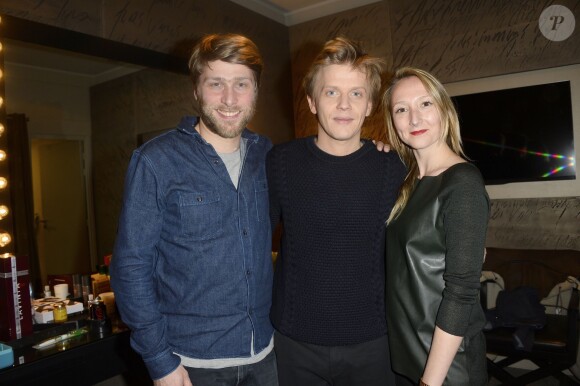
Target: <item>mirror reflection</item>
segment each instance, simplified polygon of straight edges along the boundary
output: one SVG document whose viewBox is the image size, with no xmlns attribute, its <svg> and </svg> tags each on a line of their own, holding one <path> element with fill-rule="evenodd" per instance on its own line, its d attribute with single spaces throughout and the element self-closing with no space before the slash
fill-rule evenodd
<svg viewBox="0 0 580 386">
<path fill-rule="evenodd" d="M 33 281 L 36 287 L 46 284 L 48 275 L 91 272 L 98 264 L 97 240 L 92 190 L 91 117 L 91 87 L 131 74 L 143 68 L 137 66 L 11 40 L 3 39 L 6 109 L 7 114 L 21 116 L 29 140 L 34 222 L 32 232 L 37 248 L 37 257 L 31 256 L 30 266 L 36 266 L 38 270 Z"/>
</svg>

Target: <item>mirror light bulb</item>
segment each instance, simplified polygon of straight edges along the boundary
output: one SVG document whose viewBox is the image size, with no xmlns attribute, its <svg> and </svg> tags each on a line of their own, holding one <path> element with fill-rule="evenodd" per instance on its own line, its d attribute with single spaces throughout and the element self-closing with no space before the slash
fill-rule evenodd
<svg viewBox="0 0 580 386">
<path fill-rule="evenodd" d="M 4 205 L 0 205 L 0 219 L 2 219 L 8 215 L 9 211 L 8 207 L 7 207 Z"/>
<path fill-rule="evenodd" d="M 10 243 L 11 241 L 11 237 L 9 233 L 5 232 L 0 234 L 0 247 L 4 247 Z"/>
<path fill-rule="evenodd" d="M 0 190 L 5 189 L 8 184 L 8 182 L 6 178 L 2 177 L 0 177 Z"/>
<path fill-rule="evenodd" d="M 6 159 L 6 155 L 7 156 L 5 151 L 4 150 L 0 150 L 0 161 L 4 161 Z"/>
</svg>

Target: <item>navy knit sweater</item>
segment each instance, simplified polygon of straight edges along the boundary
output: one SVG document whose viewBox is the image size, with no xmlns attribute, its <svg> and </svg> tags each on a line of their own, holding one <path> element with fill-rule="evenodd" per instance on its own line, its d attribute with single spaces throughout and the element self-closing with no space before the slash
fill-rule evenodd
<svg viewBox="0 0 580 386">
<path fill-rule="evenodd" d="M 358 151 L 346 156 L 333 156 L 322 151 L 315 144 L 313 136 L 273 147 L 267 158 L 271 221 L 274 228 L 280 220 L 283 224 L 282 242 L 275 271 L 271 319 L 275 328 L 281 333 L 296 340 L 319 345 L 334 346 L 360 343 L 375 339 L 387 333 L 384 303 L 385 270 L 384 263 L 385 222 L 392 208 L 406 170 L 396 154 L 379 152 L 371 142 L 366 142 Z"/>
</svg>

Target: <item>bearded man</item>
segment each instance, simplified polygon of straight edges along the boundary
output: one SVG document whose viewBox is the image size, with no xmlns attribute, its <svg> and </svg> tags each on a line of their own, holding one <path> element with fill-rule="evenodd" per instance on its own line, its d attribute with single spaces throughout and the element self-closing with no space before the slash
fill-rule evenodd
<svg viewBox="0 0 580 386">
<path fill-rule="evenodd" d="M 265 158 L 272 145 L 268 139 L 251 132 L 245 126 L 254 114 L 263 62 L 256 45 L 244 36 L 231 34 L 215 34 L 204 37 L 194 48 L 189 63 L 199 117 L 185 116 L 177 128 L 151 140 L 134 151 L 126 177 L 123 207 L 111 265 L 111 280 L 120 314 L 132 332 L 132 347 L 142 356 L 155 385 L 196 386 L 242 384 L 272 386 L 278 383 L 273 341 L 273 329 L 269 319 L 272 286 L 271 233 L 268 210 L 268 191 L 265 168 Z"/>
</svg>

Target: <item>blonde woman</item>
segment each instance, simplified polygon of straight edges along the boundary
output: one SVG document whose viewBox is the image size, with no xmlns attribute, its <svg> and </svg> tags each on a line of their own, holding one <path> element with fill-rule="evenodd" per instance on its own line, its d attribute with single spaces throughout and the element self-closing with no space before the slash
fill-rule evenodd
<svg viewBox="0 0 580 386">
<path fill-rule="evenodd" d="M 389 143 L 407 166 L 409 171 L 388 221 L 387 245 L 386 309 L 393 370 L 403 376 L 398 384 L 438 386 L 443 385 L 479 386 L 487 384 L 485 341 L 482 331 L 485 320 L 478 298 L 489 209 L 489 199 L 479 170 L 466 160 L 462 150 L 457 113 L 449 96 L 440 82 L 430 74 L 420 69 L 405 67 L 396 72 L 384 96 L 384 101 Z"/>
</svg>

